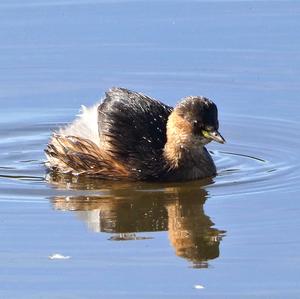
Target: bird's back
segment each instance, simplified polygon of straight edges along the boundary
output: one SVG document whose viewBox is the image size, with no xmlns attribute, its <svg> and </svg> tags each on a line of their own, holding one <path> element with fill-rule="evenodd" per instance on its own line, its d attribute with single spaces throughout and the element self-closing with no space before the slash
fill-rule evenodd
<svg viewBox="0 0 300 299">
<path fill-rule="evenodd" d="M 163 169 L 163 150 L 167 140 L 166 135 L 166 126 L 168 118 L 172 110 L 172 108 L 160 102 L 142 94 L 134 92 L 121 88 L 114 88 L 106 93 L 106 97 L 102 104 L 98 106 L 98 123 L 100 138 L 100 142 L 102 149 L 113 156 L 113 158 L 125 165 L 136 179 L 148 179 L 158 177 Z"/>
<path fill-rule="evenodd" d="M 101 178 L 116 179 L 151 180 L 159 178 L 165 170 L 164 165 L 163 151 L 166 141 L 166 124 L 172 108 L 147 96 L 121 88 L 113 88 L 106 93 L 106 97 L 95 111 L 95 108 L 84 110 L 82 115 L 67 127 L 61 129 L 53 135 L 45 151 L 48 159 L 46 164 L 52 171 L 80 175 L 96 176 Z"/>
</svg>

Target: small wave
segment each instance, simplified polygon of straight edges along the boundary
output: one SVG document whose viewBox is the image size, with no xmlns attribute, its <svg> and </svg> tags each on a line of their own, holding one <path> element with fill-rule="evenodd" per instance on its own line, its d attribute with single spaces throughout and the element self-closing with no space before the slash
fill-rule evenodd
<svg viewBox="0 0 300 299">
<path fill-rule="evenodd" d="M 296 125 L 292 122 L 283 120 L 266 118 L 258 118 L 247 116 L 235 116 L 231 115 L 228 119 L 231 123 L 224 122 L 224 126 L 229 133 L 234 131 L 234 136 L 230 136 L 230 140 L 225 146 L 225 150 L 214 150 L 213 155 L 219 174 L 210 188 L 215 188 L 222 189 L 222 195 L 229 194 L 260 192 L 275 190 L 291 189 L 299 188 L 298 181 L 300 176 L 299 169 L 299 161 L 297 151 L 299 147 L 299 137 L 293 129 Z"/>
<path fill-rule="evenodd" d="M 300 138 L 295 130 L 295 123 L 288 121 L 276 119 L 231 115 L 224 115 L 221 129 L 228 141 L 225 145 L 210 144 L 209 148 L 217 165 L 218 174 L 212 181 L 205 185 L 212 191 L 214 195 L 245 194 L 256 192 L 263 192 L 271 190 L 286 190 L 299 188 L 299 161 L 297 152 Z M 43 165 L 44 155 L 43 151 L 50 136 L 54 121 L 44 122 L 42 127 L 37 125 L 33 119 L 20 130 L 14 130 L 14 138 L 9 139 L 8 144 L 0 144 L 3 149 L 0 153 L 0 178 L 12 180 L 16 182 L 28 182 L 33 185 L 45 181 L 45 169 Z M 76 186 L 74 181 L 72 189 L 84 189 L 82 182 Z M 157 184 L 151 189 L 161 190 L 161 184 Z M 99 189 L 99 183 L 91 185 Z M 10 127 L 15 126 L 10 122 Z M 192 184 L 188 182 L 184 184 Z"/>
</svg>

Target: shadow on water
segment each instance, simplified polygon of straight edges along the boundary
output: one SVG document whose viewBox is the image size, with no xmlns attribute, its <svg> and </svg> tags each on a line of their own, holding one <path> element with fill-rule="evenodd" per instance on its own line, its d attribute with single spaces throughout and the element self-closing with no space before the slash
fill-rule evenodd
<svg viewBox="0 0 300 299">
<path fill-rule="evenodd" d="M 136 234 L 142 232 L 168 231 L 168 236 L 177 256 L 187 259 L 196 268 L 207 268 L 209 260 L 219 257 L 219 245 L 226 231 L 215 228 L 214 224 L 204 211 L 204 205 L 207 198 L 207 191 L 202 187 L 211 181 L 196 182 L 181 184 L 163 184 L 110 182 L 88 179 L 53 177 L 48 178 L 54 188 L 86 190 L 87 195 L 57 196 L 50 199 L 55 210 L 73 211 L 82 221 L 86 222 L 89 229 L 95 232 L 101 232 L 113 234 L 107 239 L 115 241 L 150 239 L 146 237 L 142 237 Z"/>
</svg>

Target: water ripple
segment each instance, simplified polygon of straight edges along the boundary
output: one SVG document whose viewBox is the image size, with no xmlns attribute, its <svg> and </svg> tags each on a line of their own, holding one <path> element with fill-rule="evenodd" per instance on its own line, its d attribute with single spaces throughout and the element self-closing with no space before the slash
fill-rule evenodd
<svg viewBox="0 0 300 299">
<path fill-rule="evenodd" d="M 224 151 L 222 149 L 213 151 L 213 156 L 216 162 L 219 174 L 215 179 L 212 188 L 222 188 L 221 194 L 235 194 L 259 192 L 264 192 L 270 190 L 294 189 L 299 188 L 297 182 L 300 176 L 299 171 L 299 161 L 297 151 L 299 144 L 299 134 L 294 129 L 296 123 L 277 119 L 259 118 L 247 116 L 234 116 L 230 115 L 224 125 L 229 136 L 229 141 Z M 229 132 L 233 132 L 232 136 Z"/>
<path fill-rule="evenodd" d="M 296 124 L 286 120 L 230 115 L 223 115 L 221 130 L 227 140 L 226 145 L 210 144 L 209 148 L 217 166 L 218 174 L 207 187 L 212 195 L 245 194 L 278 190 L 293 190 L 298 189 L 299 171 L 299 161 L 297 151 L 299 147 L 299 133 L 294 130 Z M 22 126 L 16 123 L 9 122 L 9 128 L 12 135 L 2 139 L 0 143 L 0 184 L 4 184 L 9 180 L 13 180 L 15 185 L 28 183 L 27 192 L 30 193 L 33 186 L 35 190 L 41 188 L 44 194 L 47 187 L 45 180 L 45 169 L 43 165 L 44 155 L 43 151 L 55 122 L 41 123 L 33 119 Z M 86 189 L 83 185 L 74 183 L 71 185 L 66 183 L 65 188 L 80 189 Z M 99 182 L 91 188 L 100 189 L 103 182 Z M 161 184 L 156 185 L 157 190 L 161 190 Z M 198 184 L 206 185 L 205 181 Z M 192 184 L 188 182 L 184 184 Z"/>
</svg>

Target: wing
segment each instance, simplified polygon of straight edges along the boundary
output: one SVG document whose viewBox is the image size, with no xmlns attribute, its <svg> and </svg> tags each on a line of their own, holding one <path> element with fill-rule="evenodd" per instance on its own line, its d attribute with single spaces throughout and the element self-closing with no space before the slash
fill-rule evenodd
<svg viewBox="0 0 300 299">
<path fill-rule="evenodd" d="M 173 108 L 142 94 L 134 92 L 121 88 L 114 88 L 106 93 L 106 97 L 103 103 L 98 107 L 98 118 L 100 139 L 103 149 L 110 152 L 114 158 L 128 166 L 130 171 L 143 172 L 142 177 L 151 176 L 151 174 L 156 172 L 156 168 L 162 168 L 161 162 L 162 160 L 163 149 L 166 142 L 166 126 L 168 118 Z"/>
</svg>

